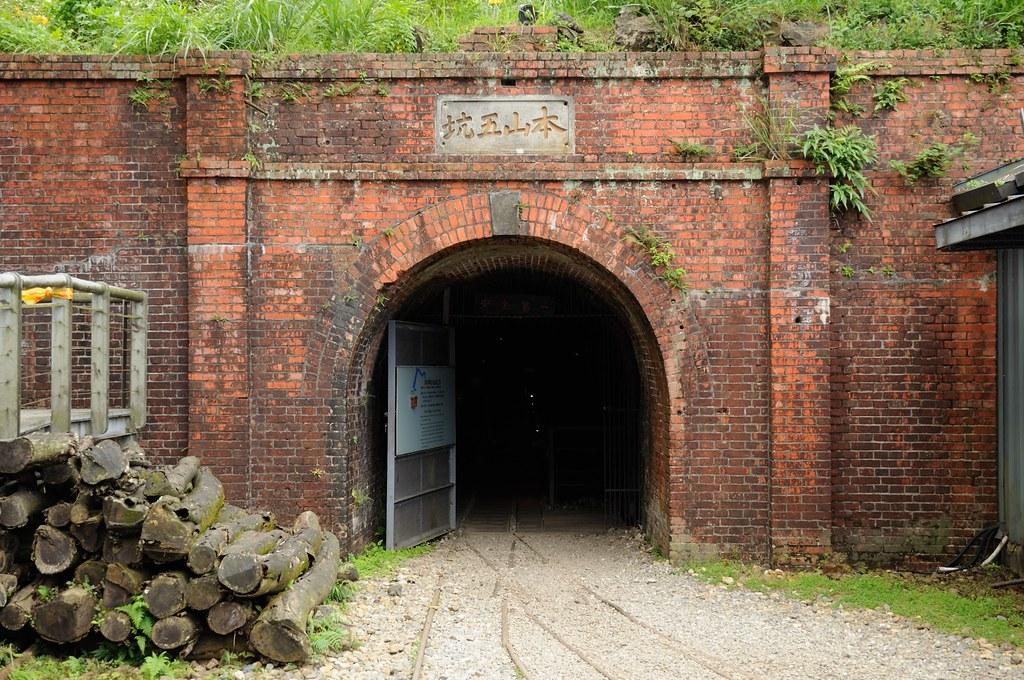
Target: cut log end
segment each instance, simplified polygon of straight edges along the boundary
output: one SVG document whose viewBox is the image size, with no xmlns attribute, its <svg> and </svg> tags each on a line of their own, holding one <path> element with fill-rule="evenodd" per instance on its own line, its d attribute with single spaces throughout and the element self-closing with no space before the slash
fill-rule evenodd
<svg viewBox="0 0 1024 680">
<path fill-rule="evenodd" d="M 7 440 L 0 440 L 0 474 L 15 474 L 27 468 L 58 461 L 65 457 L 77 449 L 78 441 L 74 434 L 66 433 L 54 434 L 45 433 L 30 435 Z"/>
<path fill-rule="evenodd" d="M 172 650 L 184 647 L 195 641 L 199 634 L 200 628 L 194 617 L 188 614 L 179 614 L 179 615 L 159 620 L 154 624 L 151 634 L 152 642 L 159 648 L 165 650 Z"/>
<path fill-rule="evenodd" d="M 187 576 L 181 572 L 169 572 L 158 575 L 154 578 L 144 593 L 144 599 L 151 614 L 159 619 L 167 618 L 181 611 L 186 608 L 185 589 L 187 582 Z"/>
<path fill-rule="evenodd" d="M 114 610 L 106 613 L 99 627 L 100 632 L 103 637 L 109 641 L 117 643 L 125 641 L 131 634 L 133 630 L 132 622 L 128 614 L 124 612 Z"/>
<path fill-rule="evenodd" d="M 185 589 L 185 597 L 188 608 L 197 611 L 206 611 L 221 601 L 225 593 L 218 580 L 216 574 L 208 574 L 196 578 L 190 579 Z"/>
<path fill-rule="evenodd" d="M 268 622 L 257 620 L 250 633 L 250 644 L 262 655 L 275 661 L 285 663 L 305 661 L 309 657 L 310 649 L 308 636 L 304 630 L 299 630 L 290 624 L 273 624 Z"/>
<path fill-rule="evenodd" d="M 35 532 L 32 549 L 32 560 L 37 569 L 41 574 L 50 575 L 61 573 L 70 568 L 78 560 L 78 550 L 75 540 L 61 530 L 48 525 L 40 525 Z"/>
<path fill-rule="evenodd" d="M 9 440 L 0 440 L 0 473 L 7 474 L 13 474 L 22 471 L 31 459 L 32 449 L 31 443 L 27 437 L 19 437 Z"/>
<path fill-rule="evenodd" d="M 111 439 L 105 439 L 89 449 L 82 451 L 80 455 L 80 473 L 82 480 L 87 484 L 94 485 L 119 478 L 128 468 L 128 457 L 117 442 Z"/>
<path fill-rule="evenodd" d="M 247 603 L 235 601 L 225 601 L 212 606 L 207 615 L 207 624 L 212 631 L 220 635 L 227 635 L 240 629 L 249 621 L 253 614 L 252 606 Z"/>
<path fill-rule="evenodd" d="M 84 588 L 72 586 L 47 602 L 38 604 L 32 611 L 33 628 L 45 640 L 56 643 L 68 643 L 75 642 L 85 637 L 90 631 L 97 604 L 96 598 Z"/>
<path fill-rule="evenodd" d="M 237 594 L 246 594 L 254 591 L 259 585 L 263 575 L 263 570 L 258 556 L 250 554 L 231 554 L 223 558 L 218 569 L 218 579 L 226 587 Z"/>
</svg>

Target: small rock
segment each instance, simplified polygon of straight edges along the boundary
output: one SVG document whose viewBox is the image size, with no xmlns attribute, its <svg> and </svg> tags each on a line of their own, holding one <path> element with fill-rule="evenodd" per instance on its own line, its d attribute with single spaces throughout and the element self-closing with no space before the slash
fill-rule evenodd
<svg viewBox="0 0 1024 680">
<path fill-rule="evenodd" d="M 568 42 L 572 44 L 578 44 L 580 36 L 585 32 L 573 16 L 560 12 L 555 15 L 555 24 L 559 41 Z"/>
<path fill-rule="evenodd" d="M 219 660 L 214 658 L 215 659 L 211 659 L 207 662 L 205 667 L 208 669 L 212 669 L 217 667 L 219 664 Z"/>
<path fill-rule="evenodd" d="M 658 48 L 659 39 L 658 26 L 652 17 L 641 14 L 638 6 L 624 6 L 616 19 L 614 40 L 616 44 L 628 51 L 652 51 Z"/>
<path fill-rule="evenodd" d="M 389 596 L 396 597 L 401 596 L 402 592 L 402 583 L 392 583 L 388 585 L 387 593 Z"/>
<path fill-rule="evenodd" d="M 354 582 L 359 580 L 359 574 L 355 565 L 351 563 L 344 563 L 339 568 L 337 576 L 339 581 L 345 581 Z"/>
<path fill-rule="evenodd" d="M 786 46 L 815 46 L 827 37 L 830 30 L 828 25 L 811 21 L 783 21 L 780 25 L 780 42 Z"/>
<path fill-rule="evenodd" d="M 724 584 L 728 585 L 732 585 L 735 583 L 735 579 L 733 577 L 727 576 L 723 576 L 721 580 Z"/>
<path fill-rule="evenodd" d="M 245 680 L 245 672 L 242 670 L 235 670 L 232 674 L 233 680 Z"/>
<path fill-rule="evenodd" d="M 332 616 L 338 609 L 333 605 L 327 604 L 323 604 L 315 608 L 312 615 L 313 620 L 320 620 Z"/>
</svg>

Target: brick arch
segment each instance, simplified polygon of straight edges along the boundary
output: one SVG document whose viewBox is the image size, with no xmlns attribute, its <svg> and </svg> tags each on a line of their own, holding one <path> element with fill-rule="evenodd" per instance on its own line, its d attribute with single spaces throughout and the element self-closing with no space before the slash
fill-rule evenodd
<svg viewBox="0 0 1024 680">
<path fill-rule="evenodd" d="M 676 358 L 686 350 L 685 328 L 679 325 L 677 307 L 686 300 L 662 282 L 637 247 L 624 239 L 624 230 L 603 215 L 555 194 L 526 191 L 518 192 L 510 229 L 507 201 L 503 225 L 497 225 L 491 209 L 493 193 L 459 197 L 427 207 L 400 222 L 366 245 L 341 278 L 341 284 L 354 292 L 354 300 L 339 304 L 332 323 L 322 338 L 321 365 L 314 370 L 318 393 L 329 393 L 333 415 L 328 430 L 328 459 L 335 488 L 343 489 L 344 515 L 354 546 L 360 542 L 359 510 L 348 503 L 349 489 L 366 482 L 357 463 L 374 455 L 366 434 L 369 422 L 366 390 L 389 318 L 430 289 L 487 272 L 513 268 L 541 271 L 572 279 L 595 291 L 616 310 L 630 334 L 647 399 L 645 412 L 648 491 L 644 500 L 649 534 L 665 549 L 669 540 L 669 451 L 682 445 L 681 427 L 669 428 L 672 404 L 681 404 L 681 371 Z"/>
</svg>

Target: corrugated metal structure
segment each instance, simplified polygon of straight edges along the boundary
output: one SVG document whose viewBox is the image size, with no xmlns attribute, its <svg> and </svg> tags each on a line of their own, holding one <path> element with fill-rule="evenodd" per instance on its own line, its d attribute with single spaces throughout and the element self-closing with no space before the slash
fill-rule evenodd
<svg viewBox="0 0 1024 680">
<path fill-rule="evenodd" d="M 1010 539 L 1007 562 L 1017 573 L 1024 573 L 1024 162 L 1018 161 L 957 185 L 953 202 L 962 215 L 936 226 L 937 247 L 949 251 L 961 251 L 991 249 L 997 250 L 997 319 L 999 520 Z"/>
<path fill-rule="evenodd" d="M 997 331 L 999 462 L 1000 518 L 1004 522 L 1011 542 L 1019 546 L 1024 544 L 1024 249 L 1001 249 L 998 254 L 998 327 Z"/>
</svg>

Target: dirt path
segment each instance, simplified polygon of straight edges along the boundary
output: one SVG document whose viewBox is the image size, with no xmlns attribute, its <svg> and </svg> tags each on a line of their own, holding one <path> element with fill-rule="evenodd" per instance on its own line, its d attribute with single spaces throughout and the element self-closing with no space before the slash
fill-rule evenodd
<svg viewBox="0 0 1024 680">
<path fill-rule="evenodd" d="M 920 628 L 883 612 L 836 610 L 825 604 L 805 604 L 778 596 L 713 586 L 674 572 L 668 562 L 652 560 L 635 537 L 622 532 L 593 536 L 557 534 L 468 533 L 441 541 L 434 553 L 405 564 L 392 580 L 367 582 L 348 610 L 355 635 L 364 641 L 360 648 L 293 672 L 274 671 L 271 676 L 294 678 L 413 678 L 421 634 L 429 611 L 433 610 L 422 661 L 421 678 L 555 679 L 750 678 L 939 678 L 1022 677 L 1021 655 Z"/>
</svg>

